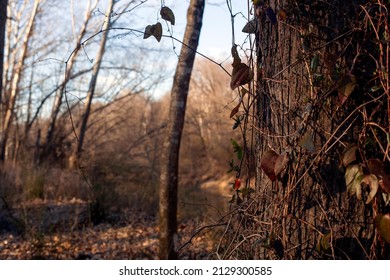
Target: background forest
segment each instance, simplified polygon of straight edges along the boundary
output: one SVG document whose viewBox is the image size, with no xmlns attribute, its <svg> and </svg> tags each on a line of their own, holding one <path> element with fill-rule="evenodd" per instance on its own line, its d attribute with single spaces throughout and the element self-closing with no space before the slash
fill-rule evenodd
<svg viewBox="0 0 390 280">
<path fill-rule="evenodd" d="M 167 125 L 170 94 L 166 85 L 173 74 L 172 64 L 177 58 L 169 43 L 161 46 L 142 39 L 139 32 L 120 29 L 101 33 L 109 18 L 113 27 L 137 25 L 137 14 L 155 12 L 155 5 L 146 1 L 127 1 L 123 3 L 88 1 L 82 3 L 57 1 L 12 1 L 8 2 L 8 12 L 5 31 L 4 60 L 1 112 L 2 135 L 1 139 L 0 202 L 1 258 L 31 258 L 35 257 L 74 258 L 83 253 L 76 240 L 69 250 L 64 250 L 62 242 L 69 244 L 70 237 L 59 237 L 59 233 L 83 231 L 91 225 L 122 226 L 127 223 L 143 224 L 139 230 L 154 234 L 158 210 L 158 185 L 163 137 Z M 233 153 L 230 138 L 240 135 L 232 130 L 233 123 L 229 118 L 232 101 L 236 98 L 229 87 L 229 76 L 209 60 L 199 57 L 193 71 L 180 157 L 180 185 L 179 222 L 189 222 L 188 233 L 205 224 L 212 223 L 228 205 L 231 178 L 227 173 Z M 134 258 L 134 248 L 118 256 L 113 253 L 104 254 L 103 258 Z M 151 258 L 154 253 L 143 257 L 144 246 L 135 244 L 140 258 Z M 98 242 L 97 235 L 90 242 Z M 2 13 L 6 2 L 2 1 Z M 84 139 L 80 149 L 81 135 Z"/>
<path fill-rule="evenodd" d="M 0 167 L 0 259 L 155 259 L 160 245 L 160 258 L 203 259 L 390 259 L 390 132 L 389 51 L 388 0 L 318 1 L 278 0 L 246 1 L 245 10 L 235 10 L 235 1 L 189 1 L 186 31 L 194 20 L 200 30 L 204 4 L 222 6 L 227 13 L 232 44 L 225 47 L 229 54 L 222 58 L 196 52 L 197 42 L 183 43 L 174 33 L 178 18 L 173 1 L 85 1 L 1 0 L 0 47 L 2 53 Z M 177 99 L 174 82 L 170 91 L 175 66 L 190 75 L 187 106 L 185 90 Z M 179 142 L 180 153 L 167 153 L 166 138 L 173 126 L 173 136 L 181 135 L 168 143 Z M 185 111 L 184 129 L 182 134 L 171 115 L 176 107 Z M 165 169 L 175 155 L 179 157 L 179 175 Z M 189 63 L 182 49 L 197 53 L 194 68 L 185 68 Z M 203 21 L 202 31 L 212 24 Z M 177 232 L 179 240 L 172 247 Z"/>
</svg>

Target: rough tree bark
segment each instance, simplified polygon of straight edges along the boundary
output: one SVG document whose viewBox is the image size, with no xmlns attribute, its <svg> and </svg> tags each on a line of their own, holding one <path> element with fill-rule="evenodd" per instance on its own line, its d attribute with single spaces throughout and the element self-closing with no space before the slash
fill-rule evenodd
<svg viewBox="0 0 390 280">
<path fill-rule="evenodd" d="M 254 210 L 256 221 L 263 221 L 262 225 L 254 222 L 258 231 L 264 233 L 265 241 L 268 245 L 258 246 L 257 258 L 311 259 L 316 258 L 356 258 L 360 259 L 379 258 L 381 253 L 374 235 L 372 208 L 357 200 L 355 196 L 348 196 L 345 185 L 344 172 L 340 167 L 339 157 L 345 145 L 362 138 L 363 123 L 362 115 L 355 110 L 357 105 L 350 100 L 341 105 L 337 91 L 340 86 L 340 76 L 350 73 L 359 78 L 360 93 L 352 97 L 363 98 L 366 75 L 376 69 L 372 60 L 361 54 L 366 50 L 374 55 L 374 48 L 368 45 L 373 43 L 364 39 L 366 30 L 357 32 L 355 26 L 363 23 L 361 4 L 367 4 L 367 9 L 374 11 L 378 8 L 366 1 L 297 1 L 294 5 L 290 5 L 290 1 L 278 1 L 270 0 L 268 5 L 276 12 L 284 9 L 288 17 L 282 15 L 283 19 L 276 22 L 267 6 L 258 6 L 256 42 L 259 69 L 257 97 L 257 140 L 256 144 L 257 170 L 256 182 L 258 203 Z M 260 167 L 263 155 L 271 149 L 278 153 L 287 152 L 290 158 L 290 164 L 283 181 L 271 182 Z M 386 112 L 385 102 L 377 101 L 377 110 Z"/>
<path fill-rule="evenodd" d="M 168 125 L 162 153 L 162 165 L 160 177 L 159 225 L 160 229 L 160 234 L 159 259 L 177 259 L 177 204 L 178 174 L 179 154 L 181 138 L 184 122 L 187 98 L 190 80 L 200 34 L 205 3 L 205 0 L 191 0 L 189 6 L 187 14 L 187 23 L 182 46 L 174 78 L 171 94 L 171 96 Z"/>
<path fill-rule="evenodd" d="M 85 104 L 78 136 L 79 137 L 77 145 L 71 158 L 70 159 L 70 168 L 77 167 L 81 158 L 84 141 L 87 129 L 87 125 L 91 110 L 92 101 L 94 97 L 96 86 L 101 64 L 105 50 L 107 38 L 109 31 L 104 31 L 102 35 L 99 48 L 92 71 L 92 76 L 89 85 L 88 89 L 86 102 Z M 106 20 L 103 26 L 102 25 L 102 30 L 108 29 L 110 25 L 111 15 L 113 8 L 114 4 L 114 0 L 110 0 L 107 7 L 106 16 Z"/>
</svg>

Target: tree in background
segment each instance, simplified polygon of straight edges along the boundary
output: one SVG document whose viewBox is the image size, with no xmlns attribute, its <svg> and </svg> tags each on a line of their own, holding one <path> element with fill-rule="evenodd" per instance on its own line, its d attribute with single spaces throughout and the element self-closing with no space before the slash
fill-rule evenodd
<svg viewBox="0 0 390 280">
<path fill-rule="evenodd" d="M 162 152 L 162 164 L 160 176 L 160 191 L 159 214 L 160 238 L 159 259 L 177 259 L 177 203 L 178 181 L 179 157 L 180 144 L 184 123 L 188 91 L 192 70 L 201 29 L 205 0 L 191 0 L 187 14 L 187 23 L 182 46 L 173 82 L 168 120 L 168 124 Z"/>
</svg>

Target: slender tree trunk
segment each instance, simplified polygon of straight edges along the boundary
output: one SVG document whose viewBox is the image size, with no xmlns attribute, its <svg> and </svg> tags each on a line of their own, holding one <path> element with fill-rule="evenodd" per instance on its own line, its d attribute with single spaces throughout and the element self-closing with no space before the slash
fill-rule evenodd
<svg viewBox="0 0 390 280">
<path fill-rule="evenodd" d="M 57 92 L 51 114 L 49 126 L 46 136 L 45 150 L 43 154 L 43 157 L 49 156 L 52 152 L 53 148 L 53 140 L 56 128 L 57 119 L 63 102 L 65 92 L 66 84 L 71 76 L 72 75 L 73 67 L 76 61 L 77 56 L 81 48 L 80 44 L 83 38 L 87 31 L 87 26 L 92 16 L 92 10 L 94 10 L 98 2 L 97 0 L 96 0 L 92 6 L 90 0 L 86 10 L 84 18 L 84 23 L 80 31 L 76 40 L 76 46 L 75 50 L 72 55 L 67 62 L 64 81 L 61 85 Z"/>
<path fill-rule="evenodd" d="M 10 94 L 6 108 L 2 132 L 2 137 L 0 145 L 0 161 L 5 161 L 6 147 L 14 114 L 14 110 L 18 94 L 18 89 L 21 78 L 22 73 L 25 60 L 27 56 L 28 46 L 29 41 L 33 33 L 33 29 L 35 20 L 40 2 L 40 0 L 35 0 L 34 6 L 27 26 L 25 35 L 22 46 L 20 55 L 18 58 L 17 64 L 13 73 Z"/>
<path fill-rule="evenodd" d="M 2 103 L 3 85 L 3 64 L 4 60 L 5 36 L 6 24 L 7 16 L 7 12 L 8 0 L 0 0 L 0 7 L 2 7 L 0 10 L 0 107 Z M 0 113 L 1 115 L 1 111 L 0 109 Z"/>
<path fill-rule="evenodd" d="M 171 94 L 169 117 L 166 137 L 164 143 L 162 154 L 162 167 L 160 177 L 160 191 L 159 214 L 160 238 L 159 259 L 177 259 L 177 201 L 178 179 L 179 153 L 182 132 L 184 123 L 187 97 L 191 75 L 202 24 L 203 13 L 205 4 L 205 0 L 191 0 L 187 14 L 187 24 L 180 55 L 174 78 Z"/>
<path fill-rule="evenodd" d="M 88 90 L 86 103 L 85 104 L 84 112 L 82 116 L 81 124 L 79 132 L 79 140 L 76 148 L 70 160 L 70 167 L 72 168 L 77 167 L 82 155 L 82 150 L 85 137 L 87 129 L 87 125 L 90 114 L 91 108 L 92 103 L 95 92 L 98 77 L 102 60 L 105 50 L 106 43 L 109 31 L 102 32 L 102 36 L 99 49 L 97 54 L 96 61 L 93 67 L 92 74 Z M 102 28 L 102 30 L 108 29 L 110 25 L 111 14 L 113 9 L 114 0 L 110 0 L 108 4 L 106 15 L 107 18 Z"/>
</svg>

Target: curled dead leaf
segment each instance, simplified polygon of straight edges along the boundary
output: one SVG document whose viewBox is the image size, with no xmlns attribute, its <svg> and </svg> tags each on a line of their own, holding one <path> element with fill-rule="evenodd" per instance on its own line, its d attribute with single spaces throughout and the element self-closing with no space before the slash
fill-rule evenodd
<svg viewBox="0 0 390 280">
<path fill-rule="evenodd" d="M 260 166 L 264 173 L 269 177 L 271 181 L 276 181 L 275 166 L 277 160 L 279 155 L 275 151 L 271 150 L 267 150 L 263 155 L 260 162 Z"/>
<path fill-rule="evenodd" d="M 244 63 L 239 63 L 235 65 L 234 64 L 232 73 L 230 86 L 232 90 L 236 89 L 238 87 L 246 84 L 250 82 L 253 78 L 253 71 Z"/>
<path fill-rule="evenodd" d="M 170 22 L 173 25 L 175 25 L 175 17 L 173 11 L 168 7 L 164 6 L 160 11 L 160 14 L 162 18 L 163 19 Z"/>
</svg>

